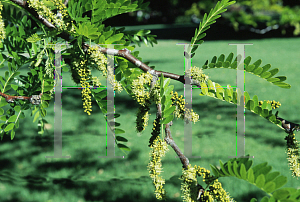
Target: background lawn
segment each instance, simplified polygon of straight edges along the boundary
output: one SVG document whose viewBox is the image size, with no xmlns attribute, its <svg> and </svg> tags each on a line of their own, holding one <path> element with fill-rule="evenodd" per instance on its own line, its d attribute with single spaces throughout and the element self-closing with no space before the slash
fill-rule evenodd
<svg viewBox="0 0 300 202">
<path fill-rule="evenodd" d="M 102 113 L 94 101 L 91 117 L 82 111 L 81 92 L 77 89 L 63 89 L 62 99 L 63 133 L 63 156 L 70 155 L 71 159 L 51 159 L 44 156 L 53 156 L 53 125 L 54 119 L 53 100 L 48 109 L 46 118 L 49 123 L 49 130 L 41 138 L 37 133 L 37 126 L 28 112 L 26 119 L 20 121 L 20 126 L 13 141 L 10 140 L 10 136 L 5 136 L 0 146 L 0 201 L 61 201 L 70 202 L 99 201 L 142 201 L 146 202 L 155 201 L 154 189 L 151 179 L 148 174 L 147 165 L 149 161 L 149 150 L 148 144 L 153 121 L 155 117 L 155 106 L 151 108 L 149 126 L 143 133 L 139 134 L 135 131 L 135 116 L 138 105 L 124 91 L 120 94 L 116 93 L 115 102 L 116 112 L 122 115 L 115 121 L 122 123 L 120 127 L 127 132 L 123 135 L 130 141 L 125 144 L 133 150 L 125 155 L 121 150 L 116 149 L 116 156 L 124 156 L 124 158 L 97 158 L 105 155 L 106 127 Z M 269 63 L 280 70 L 277 76 L 287 76 L 287 83 L 292 85 L 292 89 L 282 89 L 263 80 L 251 74 L 246 74 L 246 89 L 252 97 L 256 94 L 260 100 L 278 100 L 282 105 L 279 109 L 281 117 L 296 123 L 300 123 L 297 112 L 300 111 L 298 103 L 299 95 L 298 83 L 299 67 L 299 51 L 300 38 L 274 39 L 239 41 L 211 41 L 205 42 L 199 47 L 193 60 L 193 65 L 200 67 L 208 60 L 223 53 L 227 57 L 231 51 L 236 57 L 236 46 L 229 46 L 228 43 L 254 43 L 250 46 L 246 46 L 245 54 L 252 57 L 251 63 L 262 58 L 262 65 Z M 219 158 L 224 162 L 229 160 L 228 156 L 235 156 L 236 106 L 211 98 L 199 96 L 201 90 L 193 89 L 193 109 L 200 115 L 200 121 L 193 126 L 193 155 L 202 158 L 191 158 L 189 163 L 210 169 L 209 164 L 219 165 Z M 245 153 L 254 156 L 254 165 L 267 161 L 273 167 L 273 171 L 279 171 L 288 178 L 288 184 L 284 187 L 300 188 L 298 179 L 292 177 L 288 166 L 285 151 L 285 134 L 283 130 L 261 117 L 246 111 L 246 132 Z M 166 40 L 159 40 L 155 47 L 137 47 L 144 61 L 151 61 L 150 65 L 155 65 L 157 70 L 183 74 L 184 68 L 183 46 L 176 43 L 188 43 L 188 41 Z M 170 149 L 163 161 L 163 175 L 166 180 L 166 186 L 168 201 L 175 202 L 182 201 L 180 189 L 181 164 L 179 159 L 175 157 L 175 152 Z M 232 177 L 220 179 L 226 189 L 236 201 L 249 201 L 253 197 L 262 198 L 264 194 L 260 190 L 244 181 Z M 224 86 L 228 84 L 235 86 L 236 71 L 228 69 L 213 69 L 204 71 L 214 81 Z M 184 123 L 180 120 L 175 120 L 171 129 L 173 137 L 183 151 Z M 176 81 L 170 81 L 180 95 L 183 94 L 183 85 Z M 69 75 L 63 72 L 63 86 L 73 85 Z"/>
</svg>

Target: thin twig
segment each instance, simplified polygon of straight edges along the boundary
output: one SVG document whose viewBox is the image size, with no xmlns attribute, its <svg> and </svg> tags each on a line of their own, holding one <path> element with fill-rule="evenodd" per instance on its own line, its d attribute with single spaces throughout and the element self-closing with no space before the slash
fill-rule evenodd
<svg viewBox="0 0 300 202">
<path fill-rule="evenodd" d="M 165 129 L 165 131 L 166 135 L 164 139 L 166 142 L 166 143 L 170 145 L 176 153 L 180 159 L 183 166 L 183 168 L 187 169 L 189 164 L 189 160 L 182 152 L 179 148 L 176 143 L 172 137 L 170 127 L 172 124 L 172 120 L 170 123 L 166 124 Z"/>
<path fill-rule="evenodd" d="M 184 75 L 178 75 L 173 73 L 165 72 L 154 70 L 130 54 L 130 51 L 126 49 L 120 50 L 104 48 L 101 47 L 99 48 L 102 53 L 113 53 L 118 56 L 120 56 L 126 59 L 144 71 L 148 71 L 152 70 L 157 76 L 161 76 L 161 72 L 164 76 L 164 77 L 173 79 L 185 84 L 185 82 Z M 10 0 L 13 2 L 21 6 L 35 17 L 45 25 L 50 28 L 57 29 L 54 25 L 47 21 L 44 17 L 40 15 L 32 8 L 28 8 L 28 4 L 26 1 L 18 0 Z M 58 35 L 58 36 L 68 41 L 70 40 L 70 35 L 67 33 L 63 32 Z M 200 84 L 198 81 L 191 79 L 191 85 L 195 85 L 200 88 L 201 88 Z M 83 50 L 88 50 L 86 49 L 90 46 L 88 44 L 84 43 L 83 44 Z M 75 41 L 73 41 L 74 45 Z"/>
<path fill-rule="evenodd" d="M 165 136 L 164 140 L 165 140 L 167 144 L 171 146 L 180 159 L 183 166 L 183 168 L 187 169 L 189 164 L 189 160 L 181 151 L 172 137 L 170 127 L 173 123 L 172 121 L 165 125 Z M 162 117 L 162 108 L 160 103 L 156 105 L 157 109 L 157 117 Z M 151 82 L 151 90 L 155 84 L 154 82 Z"/>
<path fill-rule="evenodd" d="M 65 0 L 64 3 L 65 6 L 67 6 L 69 0 Z"/>
<path fill-rule="evenodd" d="M 6 102 L 11 103 L 15 101 L 16 100 L 29 100 L 32 104 L 36 105 L 40 104 L 40 101 L 42 94 L 41 92 L 40 95 L 33 95 L 29 97 L 25 96 L 13 96 L 5 94 L 1 92 L 0 91 L 0 96 L 4 97 Z"/>
<path fill-rule="evenodd" d="M 162 75 L 163 73 L 164 77 L 179 81 L 184 84 L 185 84 L 184 75 L 179 75 L 171 73 L 159 71 L 154 70 L 130 54 L 130 51 L 126 49 L 120 50 L 104 48 L 100 47 L 99 49 L 102 53 L 106 53 L 107 54 L 112 53 L 115 55 L 125 58 L 132 63 L 144 71 L 150 71 L 158 76 Z M 165 127 L 166 135 L 165 140 L 173 149 L 179 157 L 182 163 L 184 168 L 187 168 L 189 164 L 189 161 L 187 157 L 185 157 L 173 139 L 171 135 L 171 132 L 170 127 L 173 123 L 171 122 L 167 124 L 166 125 L 166 129 Z M 45 25 L 50 28 L 58 29 L 54 26 L 54 25 L 50 23 L 44 18 L 37 13 L 33 8 L 29 8 L 27 3 L 25 0 L 25 2 L 21 0 L 10 0 L 13 2 L 21 6 L 29 12 L 40 21 Z M 69 42 L 70 36 L 68 33 L 62 33 L 57 36 L 59 36 Z M 200 86 L 199 82 L 192 80 L 191 79 L 191 84 L 193 85 L 197 85 L 197 87 L 201 87 Z M 161 116 L 162 113 L 160 104 L 157 105 L 158 112 Z M 86 50 L 89 46 L 88 44 L 84 43 L 83 44 L 83 49 Z M 68 1 L 67 0 L 64 2 L 66 3 Z M 74 40 L 73 43 L 75 43 Z"/>
</svg>

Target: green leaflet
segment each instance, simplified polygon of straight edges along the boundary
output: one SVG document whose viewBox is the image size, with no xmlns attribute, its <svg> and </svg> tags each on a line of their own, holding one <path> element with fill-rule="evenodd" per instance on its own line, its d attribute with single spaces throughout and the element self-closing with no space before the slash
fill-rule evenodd
<svg viewBox="0 0 300 202">
<path fill-rule="evenodd" d="M 98 29 L 95 24 L 91 24 L 91 22 L 83 22 L 78 25 L 78 27 L 75 27 L 77 33 L 80 35 L 86 36 L 86 37 L 91 39 L 94 40 L 98 38 L 101 34 L 101 33 L 97 31 Z"/>
<path fill-rule="evenodd" d="M 131 149 L 127 146 L 123 144 L 119 143 L 117 143 L 117 147 L 122 150 L 127 151 L 131 151 Z"/>
<path fill-rule="evenodd" d="M 247 179 L 247 171 L 245 165 L 246 164 L 241 164 L 240 171 L 239 170 L 240 174 L 240 177 L 245 180 Z"/>
<path fill-rule="evenodd" d="M 116 136 L 117 141 L 127 142 L 129 141 L 125 138 L 121 136 Z M 116 130 L 121 130 L 122 132 L 120 133 L 124 133 L 126 132 L 120 129 L 116 129 L 115 131 L 115 134 L 120 134 L 116 132 Z"/>
<path fill-rule="evenodd" d="M 114 2 L 109 3 L 106 1 L 101 1 L 93 0 L 92 2 L 87 5 L 85 5 L 86 9 L 92 10 L 92 17 L 91 19 L 93 24 L 96 23 L 101 23 L 105 20 L 114 16 L 124 13 L 131 12 L 144 9 L 148 6 L 150 2 L 145 3 L 141 3 L 144 2 L 141 0 L 135 1 L 131 3 L 130 1 L 119 0 Z"/>
<path fill-rule="evenodd" d="M 265 185 L 263 187 L 263 188 L 267 193 L 271 193 L 272 192 L 276 189 L 276 185 L 275 182 L 269 182 L 265 183 Z"/>
<path fill-rule="evenodd" d="M 111 124 L 107 118 L 107 97 L 106 99 L 107 93 L 107 89 L 105 88 L 99 88 L 95 89 L 91 89 L 92 96 L 93 96 L 102 112 L 104 116 L 104 118 L 108 126 L 112 125 Z M 112 131 L 113 129 L 114 134 L 117 135 L 115 141 L 119 149 L 123 150 L 124 151 L 130 151 L 131 149 L 125 145 L 117 142 L 126 142 L 128 141 L 125 137 L 118 135 L 126 132 L 122 129 L 118 128 L 121 124 L 117 122 L 114 122 L 115 124 L 114 128 L 109 127 Z M 120 117 L 120 114 L 114 114 L 114 119 Z"/>
<path fill-rule="evenodd" d="M 143 41 L 147 47 L 148 43 L 149 44 L 153 47 L 153 43 L 157 44 L 157 41 L 155 39 L 156 35 L 151 35 L 150 33 L 152 32 L 149 30 L 145 30 L 141 29 L 143 30 L 126 31 L 124 31 L 125 35 L 125 38 L 132 42 L 137 44 L 140 48 L 141 44 L 141 41 Z"/>
<path fill-rule="evenodd" d="M 239 90 L 233 91 L 232 87 L 228 84 L 226 89 L 222 88 L 220 84 L 210 81 L 212 80 L 207 80 L 207 86 L 205 83 L 201 83 L 201 96 L 205 95 L 208 96 L 233 104 L 237 104 L 238 98 L 241 97 L 241 93 Z M 266 101 L 261 105 L 263 106 L 258 106 L 258 98 L 256 95 L 251 99 L 248 92 L 246 91 L 244 92 L 245 104 L 245 108 L 252 112 L 261 116 L 267 119 L 273 123 L 277 124 L 275 116 L 272 113 L 272 109 L 271 104 Z"/>
<path fill-rule="evenodd" d="M 263 174 L 260 174 L 256 179 L 255 184 L 258 188 L 262 188 L 264 186 L 265 182 L 265 178 Z"/>
<path fill-rule="evenodd" d="M 118 33 L 120 34 L 116 34 L 108 38 L 105 42 L 105 44 L 112 44 L 113 43 L 121 40 L 124 34 L 122 33 Z"/>
<path fill-rule="evenodd" d="M 213 9 L 212 8 L 208 15 L 205 13 L 203 18 L 199 25 L 199 28 L 195 30 L 195 35 L 192 37 L 191 42 L 191 46 L 192 48 L 190 52 L 189 50 L 189 55 L 190 53 L 192 58 L 195 54 L 195 52 L 199 46 L 199 45 L 203 43 L 202 37 L 203 38 L 204 38 L 206 34 L 204 32 L 211 27 L 209 26 L 217 21 L 214 21 L 222 15 L 219 15 L 227 10 L 225 8 L 235 3 L 235 1 L 221 0 L 223 1 L 219 1 Z"/>
<path fill-rule="evenodd" d="M 252 161 L 248 158 L 234 158 L 236 159 L 231 159 L 224 164 L 220 161 L 220 168 L 214 165 L 210 165 L 214 174 L 217 178 L 229 176 L 238 177 L 236 178 L 242 179 L 256 186 L 266 193 L 270 195 L 270 198 L 267 197 L 263 200 L 269 201 L 269 199 L 276 200 L 291 199 L 288 201 L 298 201 L 296 200 L 292 200 L 300 196 L 300 192 L 293 188 L 281 188 L 287 181 L 287 177 L 283 176 L 278 172 L 274 172 L 270 173 L 272 167 L 267 165 L 267 162 L 252 167 Z M 256 201 L 256 199 L 252 199 L 251 201 Z"/>
<path fill-rule="evenodd" d="M 267 71 L 271 68 L 271 64 L 267 64 L 262 67 L 260 67 L 262 60 L 259 59 L 252 64 L 250 64 L 251 58 L 249 55 L 244 61 L 245 69 L 246 72 L 253 74 L 269 82 L 282 88 L 290 88 L 291 86 L 292 85 L 283 82 L 281 82 L 286 80 L 286 76 L 282 76 L 272 77 L 275 76 L 279 71 L 278 67 L 269 71 Z M 237 63 L 237 59 L 236 57 L 233 63 L 232 61 L 233 57 L 233 53 L 230 53 L 227 58 L 225 63 L 224 61 L 223 63 L 224 55 L 222 54 L 220 55 L 217 63 L 217 58 L 218 57 L 214 56 L 209 64 L 208 59 L 202 67 L 203 69 L 214 68 L 223 68 L 236 69 Z"/>
<path fill-rule="evenodd" d="M 13 129 L 14 125 L 14 123 L 11 123 L 5 127 L 4 132 L 7 132 Z"/>
<path fill-rule="evenodd" d="M 161 98 L 162 114 L 161 124 L 166 124 L 172 121 L 174 117 L 173 114 L 174 111 L 176 107 L 174 106 L 172 106 L 171 95 L 171 91 L 173 90 L 174 86 L 168 86 L 170 82 L 170 80 L 169 78 L 165 79 L 164 78 L 163 74 L 161 74 L 160 81 L 160 94 Z"/>
</svg>

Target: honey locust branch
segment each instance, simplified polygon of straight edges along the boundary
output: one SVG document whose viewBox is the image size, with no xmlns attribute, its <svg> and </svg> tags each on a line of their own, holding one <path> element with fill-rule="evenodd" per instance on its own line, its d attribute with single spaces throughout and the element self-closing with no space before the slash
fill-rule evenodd
<svg viewBox="0 0 300 202">
<path fill-rule="evenodd" d="M 100 51 L 105 54 L 113 54 L 122 57 L 126 59 L 139 68 L 146 72 L 148 71 L 155 75 L 160 77 L 162 73 L 164 77 L 179 81 L 185 85 L 184 75 L 179 75 L 167 72 L 158 71 L 151 68 L 133 56 L 131 54 L 129 50 L 125 49 L 119 50 L 100 47 L 99 48 Z M 166 125 L 165 131 L 166 133 L 165 140 L 173 149 L 179 157 L 184 168 L 188 167 L 189 162 L 188 158 L 184 156 L 184 155 L 179 148 L 172 137 L 170 127 L 173 123 L 171 122 Z M 28 3 L 21 0 L 10 0 L 13 2 L 22 7 L 26 10 L 33 16 L 46 26 L 51 29 L 58 29 L 54 25 L 47 21 L 44 17 L 40 15 L 32 8 L 28 8 Z M 69 41 L 71 37 L 68 33 L 63 32 L 57 35 L 67 41 Z M 157 116 L 162 116 L 161 103 L 156 106 L 158 111 Z M 195 85 L 200 88 L 200 82 L 191 79 L 191 85 Z M 88 51 L 89 45 L 83 42 L 83 50 Z M 75 43 L 76 39 L 72 42 Z M 67 4 L 67 1 L 64 2 Z"/>
<path fill-rule="evenodd" d="M 187 169 L 189 164 L 189 160 L 182 152 L 177 145 L 173 138 L 172 138 L 170 126 L 174 125 L 172 121 L 165 125 L 165 137 L 164 139 L 168 145 L 170 145 L 180 159 L 183 166 L 183 168 Z M 162 116 L 162 107 L 160 103 L 156 105 L 157 109 L 157 113 L 156 116 L 158 119 L 159 120 Z M 151 89 L 154 87 L 156 79 L 151 81 Z"/>
<path fill-rule="evenodd" d="M 120 50 L 104 48 L 100 47 L 100 51 L 107 54 L 108 52 L 113 53 L 118 56 L 122 57 L 126 59 L 139 68 L 146 72 L 148 71 L 155 72 L 153 73 L 160 77 L 163 73 L 164 77 L 179 81 L 180 82 L 184 84 L 185 84 L 185 82 L 184 75 L 178 75 L 173 73 L 165 72 L 154 70 L 130 54 L 130 51 L 126 49 Z M 21 6 L 25 9 L 42 23 L 46 25 L 48 28 L 57 29 L 54 25 L 49 22 L 35 11 L 33 8 L 28 8 L 28 3 L 21 0 L 10 0 L 20 6 Z M 68 33 L 63 32 L 57 35 L 67 41 L 69 41 L 71 37 Z M 201 88 L 199 81 L 198 81 L 191 79 L 191 85 L 195 85 L 199 88 Z M 88 44 L 84 43 L 83 44 L 83 49 L 86 50 L 89 46 Z M 74 39 L 73 44 L 76 43 Z"/>
</svg>

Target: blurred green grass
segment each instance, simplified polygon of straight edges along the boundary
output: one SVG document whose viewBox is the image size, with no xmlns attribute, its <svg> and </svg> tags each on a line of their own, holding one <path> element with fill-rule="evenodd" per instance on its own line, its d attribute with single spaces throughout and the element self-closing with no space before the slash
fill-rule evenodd
<svg viewBox="0 0 300 202">
<path fill-rule="evenodd" d="M 47 117 L 49 130 L 43 137 L 38 137 L 36 124 L 33 124 L 29 112 L 25 120 L 21 120 L 20 127 L 16 133 L 15 139 L 11 141 L 9 136 L 5 136 L 0 148 L 0 201 L 106 201 L 155 201 L 154 188 L 148 174 L 147 167 L 149 160 L 149 150 L 148 143 L 151 132 L 151 126 L 156 114 L 154 105 L 151 109 L 149 125 L 145 131 L 138 135 L 135 129 L 135 116 L 138 105 L 124 91 L 120 94 L 116 93 L 115 102 L 115 112 L 122 114 L 116 120 L 126 132 L 123 136 L 130 140 L 126 145 L 133 149 L 123 158 L 97 158 L 105 155 L 106 127 L 105 122 L 100 110 L 94 101 L 91 116 L 83 112 L 80 89 L 63 89 L 62 100 L 63 138 L 62 156 L 70 155 L 71 159 L 49 159 L 44 156 L 53 156 L 53 132 L 54 119 L 53 100 L 48 109 Z M 299 96 L 297 92 L 299 69 L 299 38 L 239 41 L 213 41 L 205 42 L 199 47 L 191 65 L 201 67 L 206 60 L 223 53 L 226 57 L 232 51 L 236 56 L 236 46 L 229 46 L 228 43 L 254 43 L 250 46 L 246 46 L 246 56 L 250 55 L 253 59 L 251 63 L 262 58 L 262 65 L 269 63 L 275 68 L 279 68 L 278 76 L 287 76 L 287 83 L 292 85 L 292 89 L 282 89 L 250 74 L 246 74 L 246 89 L 252 97 L 257 94 L 260 101 L 266 99 L 279 101 L 283 104 L 279 109 L 280 115 L 290 121 L 299 123 L 298 113 L 299 109 L 298 102 Z M 210 169 L 209 164 L 219 165 L 219 158 L 224 162 L 229 160 L 228 156 L 235 156 L 236 106 L 211 98 L 199 96 L 200 89 L 193 89 L 193 109 L 200 115 L 200 121 L 193 126 L 193 155 L 202 158 L 190 158 L 190 163 Z M 246 126 L 245 153 L 255 157 L 254 165 L 267 161 L 273 167 L 273 171 L 279 171 L 288 178 L 288 186 L 300 189 L 299 182 L 291 176 L 287 162 L 285 151 L 284 131 L 264 119 L 246 111 Z M 177 45 L 188 41 L 166 40 L 159 40 L 155 47 L 136 47 L 144 61 L 151 61 L 150 65 L 156 65 L 155 69 L 178 74 L 183 74 L 184 68 L 183 45 Z M 180 187 L 181 164 L 174 151 L 170 150 L 162 162 L 169 201 L 177 202 L 182 201 Z M 263 192 L 246 182 L 233 178 L 221 178 L 224 188 L 238 201 L 249 201 L 253 197 L 262 198 Z M 229 84 L 234 87 L 236 75 L 235 70 L 221 69 L 205 70 L 213 81 L 225 86 Z M 184 123 L 180 120 L 175 120 L 171 130 L 174 139 L 182 150 L 184 149 Z M 183 95 L 183 85 L 176 81 L 171 81 L 178 93 Z M 73 85 L 69 75 L 63 73 L 63 85 Z M 123 152 L 116 148 L 116 156 L 124 156 Z"/>
</svg>

